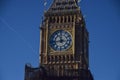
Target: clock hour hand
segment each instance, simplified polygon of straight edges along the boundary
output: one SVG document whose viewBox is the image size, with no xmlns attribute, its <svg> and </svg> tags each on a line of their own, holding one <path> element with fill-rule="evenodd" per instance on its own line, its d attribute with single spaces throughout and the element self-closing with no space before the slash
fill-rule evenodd
<svg viewBox="0 0 120 80">
<path fill-rule="evenodd" d="M 60 40 L 56 40 L 55 42 L 60 42 Z"/>
<path fill-rule="evenodd" d="M 58 37 L 55 42 L 60 42 L 61 38 L 60 40 L 60 37 Z"/>
</svg>

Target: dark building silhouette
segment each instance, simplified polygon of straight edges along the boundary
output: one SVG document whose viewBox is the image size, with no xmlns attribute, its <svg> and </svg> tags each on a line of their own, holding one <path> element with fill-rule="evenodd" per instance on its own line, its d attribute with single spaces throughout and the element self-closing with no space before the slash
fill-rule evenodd
<svg viewBox="0 0 120 80">
<path fill-rule="evenodd" d="M 89 48 L 88 50 L 89 44 L 89 34 L 86 28 L 85 21 L 82 14 L 77 2 L 77 0 L 54 0 L 52 4 L 48 10 L 44 13 L 44 18 L 41 26 L 40 27 L 41 31 L 40 36 L 41 37 L 40 40 L 41 45 L 40 50 L 40 64 L 38 68 L 34 68 L 27 64 L 25 66 L 25 80 L 93 80 L 93 78 L 89 69 Z"/>
</svg>

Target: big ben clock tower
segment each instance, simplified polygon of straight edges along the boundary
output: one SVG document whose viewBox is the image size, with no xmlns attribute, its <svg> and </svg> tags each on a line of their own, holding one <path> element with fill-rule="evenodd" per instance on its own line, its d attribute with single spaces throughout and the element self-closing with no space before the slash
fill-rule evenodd
<svg viewBox="0 0 120 80">
<path fill-rule="evenodd" d="M 41 29 L 40 34 L 41 38 L 40 39 L 40 70 L 41 74 L 37 74 L 39 77 L 40 79 L 40 75 L 42 75 L 42 79 L 45 80 L 93 80 L 93 78 L 89 69 L 89 53 L 88 48 L 89 44 L 89 34 L 86 28 L 85 21 L 82 14 L 77 2 L 79 1 L 75 0 L 53 0 L 53 2 L 49 9 L 44 13 L 44 19 L 40 29 Z M 28 66 L 26 64 L 26 72 Z M 26 77 L 25 80 L 28 80 Z M 37 78 L 35 79 L 37 80 Z M 33 80 L 35 80 L 34 78 Z"/>
</svg>

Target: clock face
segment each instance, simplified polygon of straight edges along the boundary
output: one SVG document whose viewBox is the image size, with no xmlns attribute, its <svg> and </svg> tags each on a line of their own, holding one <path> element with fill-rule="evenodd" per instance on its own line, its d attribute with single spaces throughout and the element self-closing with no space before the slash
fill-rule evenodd
<svg viewBox="0 0 120 80">
<path fill-rule="evenodd" d="M 51 35 L 49 43 L 50 44 L 50 48 L 51 46 L 53 50 L 58 51 L 64 51 L 70 48 L 70 47 L 72 43 L 72 39 L 70 33 L 67 32 L 63 30 L 58 30 L 56 31 Z"/>
</svg>

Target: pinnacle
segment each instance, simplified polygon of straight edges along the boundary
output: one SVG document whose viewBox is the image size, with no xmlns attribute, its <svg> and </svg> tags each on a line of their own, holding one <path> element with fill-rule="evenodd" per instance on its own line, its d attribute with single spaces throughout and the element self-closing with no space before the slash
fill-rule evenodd
<svg viewBox="0 0 120 80">
<path fill-rule="evenodd" d="M 65 12 L 69 12 L 74 11 L 72 12 L 77 11 L 79 10 L 79 7 L 77 3 L 77 0 L 54 0 L 51 6 L 48 10 L 47 12 L 50 13 L 54 13 Z"/>
</svg>

